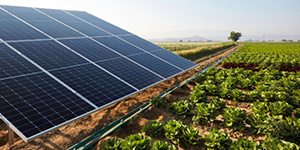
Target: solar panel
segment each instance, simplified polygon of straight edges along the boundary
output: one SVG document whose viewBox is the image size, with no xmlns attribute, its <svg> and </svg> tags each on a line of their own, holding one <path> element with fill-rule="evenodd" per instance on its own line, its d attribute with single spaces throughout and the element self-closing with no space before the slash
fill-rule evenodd
<svg viewBox="0 0 300 150">
<path fill-rule="evenodd" d="M 0 5 L 0 112 L 1 117 L 23 140 L 27 142 L 60 127 L 123 99 L 170 78 L 196 66 L 197 65 L 162 48 L 111 24 L 85 12 L 77 11 L 69 11 L 9 6 Z"/>
<path fill-rule="evenodd" d="M 131 34 L 129 32 L 124 30 L 109 23 L 90 14 L 85 12 L 77 11 L 66 11 L 84 20 L 89 22 L 98 27 L 115 35 Z"/>
<path fill-rule="evenodd" d="M 1 97 L 0 106 L 1 114 L 15 126 L 23 135 L 20 136 L 29 138 L 34 135 L 40 134 L 44 131 L 49 130 L 57 125 L 64 123 L 69 120 L 80 116 L 93 110 L 95 108 L 77 96 L 50 77 L 44 73 L 38 73 L 38 74 L 23 76 L 4 80 L 0 80 L 0 89 Z"/>
<path fill-rule="evenodd" d="M 37 41 L 17 42 L 10 42 L 9 44 L 38 64 L 42 67 L 47 70 L 52 69 L 81 64 L 89 62 L 74 53 L 58 43 L 53 40 L 47 40 L 45 41 Z"/>
</svg>

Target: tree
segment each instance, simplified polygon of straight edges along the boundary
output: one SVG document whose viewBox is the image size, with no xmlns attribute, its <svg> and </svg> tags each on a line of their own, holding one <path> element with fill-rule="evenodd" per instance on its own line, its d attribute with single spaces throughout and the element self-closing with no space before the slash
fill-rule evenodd
<svg viewBox="0 0 300 150">
<path fill-rule="evenodd" d="M 235 42 L 239 40 L 239 38 L 243 35 L 239 32 L 237 32 L 231 31 L 230 36 L 229 38 L 228 36 L 228 40 L 230 40 L 230 39 Z"/>
</svg>

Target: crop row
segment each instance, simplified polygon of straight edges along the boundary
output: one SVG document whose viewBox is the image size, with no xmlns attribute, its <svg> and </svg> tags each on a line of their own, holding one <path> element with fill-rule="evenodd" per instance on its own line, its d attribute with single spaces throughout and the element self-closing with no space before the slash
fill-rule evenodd
<svg viewBox="0 0 300 150">
<path fill-rule="evenodd" d="M 152 148 L 150 144 L 151 142 L 151 137 L 161 137 L 163 135 L 174 144 L 196 145 L 199 144 L 202 137 L 203 136 L 199 135 L 200 130 L 192 126 L 183 125 L 181 121 L 170 120 L 164 125 L 162 121 L 157 120 L 147 124 L 142 128 L 141 132 L 145 132 L 146 136 L 139 133 L 131 135 L 125 138 L 125 140 L 113 138 L 114 139 L 108 139 L 101 149 L 106 150 L 167 150 L 174 150 L 178 149 L 171 143 L 165 142 L 158 140 L 154 142 Z M 268 140 L 261 144 L 255 141 L 243 138 L 239 138 L 237 141 L 233 142 L 229 135 L 217 129 L 210 129 L 209 133 L 208 135 L 204 135 L 205 145 L 209 150 L 228 150 L 253 149 L 262 150 L 266 149 L 269 150 L 280 149 L 299 150 L 299 146 L 293 143 L 275 139 L 276 140 Z"/>
</svg>

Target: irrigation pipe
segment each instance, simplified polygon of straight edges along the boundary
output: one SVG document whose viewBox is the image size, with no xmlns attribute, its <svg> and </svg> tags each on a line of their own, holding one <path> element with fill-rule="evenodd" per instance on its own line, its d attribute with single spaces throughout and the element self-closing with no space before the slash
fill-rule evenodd
<svg viewBox="0 0 300 150">
<path fill-rule="evenodd" d="M 147 109 L 151 106 L 150 102 L 149 101 L 127 114 L 103 128 L 98 131 L 90 136 L 84 139 L 78 143 L 67 149 L 70 150 L 85 150 L 89 148 L 99 141 L 101 139 L 106 137 L 106 136 L 114 131 L 126 123 L 137 115 L 143 111 Z M 239 48 L 236 48 L 233 52 L 211 65 L 194 75 L 182 82 L 174 86 L 160 94 L 156 97 L 160 97 L 162 98 L 166 96 L 174 91 L 179 88 L 185 85 L 191 81 L 195 79 L 196 76 L 203 73 L 209 69 L 209 68 L 214 66 L 218 64 L 224 60 L 225 58 L 229 57 L 232 53 L 236 52 Z"/>
</svg>

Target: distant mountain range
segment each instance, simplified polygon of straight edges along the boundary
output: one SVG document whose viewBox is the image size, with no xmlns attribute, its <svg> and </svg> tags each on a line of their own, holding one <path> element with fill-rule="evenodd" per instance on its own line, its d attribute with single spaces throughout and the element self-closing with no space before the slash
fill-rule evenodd
<svg viewBox="0 0 300 150">
<path fill-rule="evenodd" d="M 150 41 L 155 42 L 181 42 L 179 41 L 186 42 L 205 42 L 211 39 L 204 38 L 199 36 L 191 36 L 193 37 L 178 38 L 171 38 L 155 39 L 149 39 Z"/>
<path fill-rule="evenodd" d="M 147 34 L 147 37 L 161 37 L 159 38 L 148 38 L 148 40 L 155 42 L 178 42 L 183 39 L 184 42 L 191 41 L 202 41 L 207 42 L 208 40 L 215 41 L 228 41 L 228 37 L 231 31 L 227 30 L 217 31 L 219 30 L 187 30 L 185 31 L 176 31 L 156 32 L 152 32 Z M 300 40 L 300 35 L 271 35 L 265 34 L 265 36 L 261 35 L 244 35 L 241 30 L 242 34 L 240 41 L 250 41 L 248 40 L 257 41 L 263 41 L 261 40 L 270 41 L 280 41 L 283 39 L 296 41 Z"/>
</svg>

